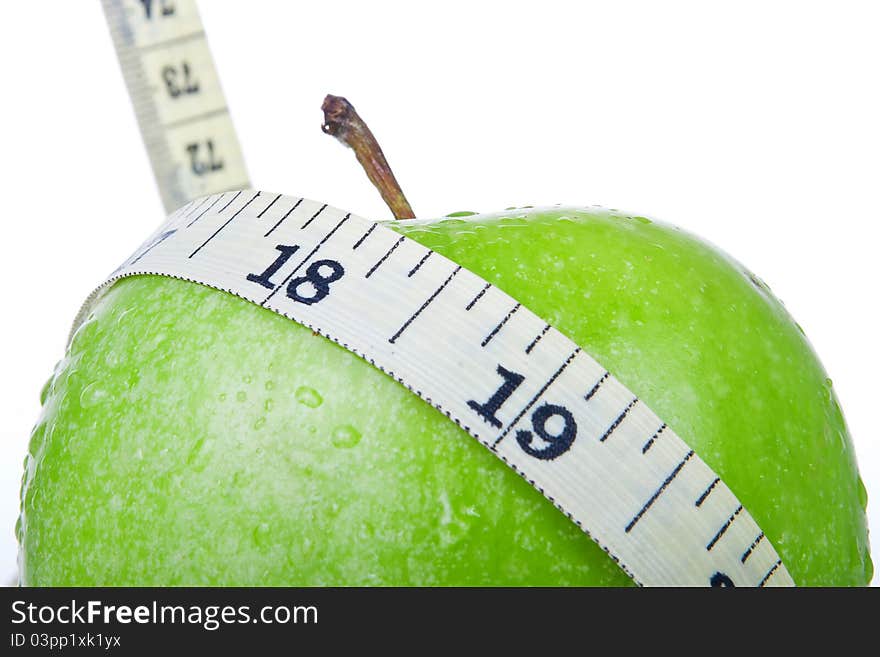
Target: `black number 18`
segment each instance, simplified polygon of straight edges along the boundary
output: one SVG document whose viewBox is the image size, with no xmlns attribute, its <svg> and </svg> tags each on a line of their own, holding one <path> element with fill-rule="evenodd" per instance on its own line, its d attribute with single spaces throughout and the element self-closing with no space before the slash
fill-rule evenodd
<svg viewBox="0 0 880 657">
<path fill-rule="evenodd" d="M 330 284 L 340 279 L 345 273 L 343 266 L 336 260 L 324 259 L 313 262 L 306 270 L 305 275 L 290 280 L 286 288 L 286 295 L 293 300 L 308 305 L 312 305 L 327 297 L 330 291 Z M 288 261 L 299 249 L 299 245 L 286 245 L 280 244 L 275 247 L 281 254 L 261 274 L 252 273 L 247 275 L 246 279 L 273 291 L 277 286 L 271 279 Z M 313 294 L 304 294 L 310 287 Z"/>
</svg>

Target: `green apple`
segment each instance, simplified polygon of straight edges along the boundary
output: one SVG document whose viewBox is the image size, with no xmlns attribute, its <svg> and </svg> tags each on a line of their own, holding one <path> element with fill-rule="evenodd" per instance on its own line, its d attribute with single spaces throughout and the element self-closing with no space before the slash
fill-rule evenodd
<svg viewBox="0 0 880 657">
<path fill-rule="evenodd" d="M 196 284 L 160 277 L 133 277 L 113 284 L 78 331 L 44 392 L 42 415 L 32 434 L 22 487 L 22 511 L 18 528 L 21 581 L 30 585 L 623 585 L 632 582 L 603 551 L 518 475 L 439 412 L 366 362 L 311 331 L 251 302 Z M 829 380 L 803 333 L 769 289 L 743 266 L 707 243 L 672 226 L 598 209 L 551 208 L 387 224 L 463 265 L 509 293 L 583 347 L 660 415 L 727 482 L 767 534 L 799 585 L 864 585 L 872 576 L 864 510 L 866 501 L 849 434 Z"/>
</svg>

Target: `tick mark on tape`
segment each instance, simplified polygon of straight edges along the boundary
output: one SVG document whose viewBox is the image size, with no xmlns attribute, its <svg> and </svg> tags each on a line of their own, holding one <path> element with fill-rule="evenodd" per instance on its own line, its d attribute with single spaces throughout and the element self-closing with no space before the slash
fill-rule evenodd
<svg viewBox="0 0 880 657">
<path fill-rule="evenodd" d="M 671 474 L 667 477 L 661 485 L 652 495 L 641 509 L 632 519 L 625 528 L 625 533 L 629 533 L 633 528 L 682 470 L 687 463 L 694 455 L 694 451 L 690 450 L 683 459 L 674 469 Z"/>
<path fill-rule="evenodd" d="M 781 564 L 781 559 L 778 559 L 761 581 L 759 584 L 759 587 L 765 587 L 769 579 L 774 575 Z"/>
<path fill-rule="evenodd" d="M 465 308 L 466 311 L 470 311 L 491 286 L 491 283 L 486 283 L 477 295 L 469 302 Z"/>
<path fill-rule="evenodd" d="M 300 261 L 290 274 L 259 304 L 263 307 L 280 289 L 284 288 L 297 271 L 307 262 L 311 259 L 314 254 L 320 249 L 351 216 L 350 213 L 344 216 L 329 233 L 326 234 L 321 240 L 309 253 L 304 259 Z"/>
<path fill-rule="evenodd" d="M 202 38 L 204 38 L 205 34 L 203 30 L 198 30 L 198 31 L 164 40 L 159 42 L 152 43 L 136 48 L 137 51 L 142 53 L 154 50 L 160 50 L 168 48 L 174 45 L 178 45 L 190 41 Z"/>
<path fill-rule="evenodd" d="M 713 548 L 726 532 L 737 517 L 743 510 L 743 506 L 739 505 L 735 511 L 733 512 L 706 547 L 706 551 L 711 551 Z"/>
<path fill-rule="evenodd" d="M 228 108 L 224 104 L 224 106 L 212 109 L 198 114 L 185 117 L 178 120 L 166 123 L 161 126 L 166 131 L 171 130 L 194 123 L 207 120 L 224 114 L 228 114 Z"/>
<path fill-rule="evenodd" d="M 484 339 L 481 343 L 481 347 L 486 347 L 491 340 L 498 334 L 503 327 L 510 319 L 521 307 L 521 303 L 516 303 L 500 322 Z"/>
<path fill-rule="evenodd" d="M 412 277 L 421 267 L 434 252 L 430 249 L 420 260 L 409 272 L 407 276 Z"/>
<path fill-rule="evenodd" d="M 663 423 L 659 428 L 655 434 L 646 442 L 642 448 L 642 454 L 644 454 L 653 446 L 656 441 L 666 429 L 667 427 L 666 423 Z"/>
<path fill-rule="evenodd" d="M 459 272 L 463 268 L 458 265 L 446 279 L 428 298 L 414 314 L 410 316 L 397 332 L 389 338 L 389 343 L 394 343 L 412 323 L 436 298 Z"/>
<path fill-rule="evenodd" d="M 606 381 L 610 378 L 610 374 L 607 370 L 600 378 L 590 391 L 585 395 L 584 400 L 588 401 L 596 394 L 603 384 Z"/>
<path fill-rule="evenodd" d="M 324 211 L 327 207 L 326 202 L 320 209 L 311 216 L 311 218 L 306 221 L 300 228 L 301 230 L 306 228 Z"/>
<path fill-rule="evenodd" d="M 206 196 L 202 198 L 201 202 L 194 206 L 186 213 L 184 218 L 188 218 L 194 214 L 200 208 L 207 202 L 210 196 Z"/>
<path fill-rule="evenodd" d="M 638 398 L 634 398 L 614 421 L 599 439 L 600 442 L 605 442 L 624 420 L 632 409 L 638 402 Z"/>
<path fill-rule="evenodd" d="M 751 555 L 760 542 L 765 538 L 765 534 L 762 531 L 755 539 L 751 544 L 747 550 L 742 554 L 741 559 L 741 563 L 745 564 L 745 563 Z"/>
<path fill-rule="evenodd" d="M 388 258 L 406 238 L 402 235 L 379 260 L 379 261 L 375 263 L 371 269 L 366 273 L 365 278 L 369 278 Z"/>
<path fill-rule="evenodd" d="M 378 223 L 373 223 L 370 227 L 358 241 L 352 246 L 352 250 L 355 250 L 361 246 L 362 244 L 376 228 L 378 225 Z"/>
<path fill-rule="evenodd" d="M 178 231 L 174 229 L 172 230 L 166 231 L 161 235 L 140 254 L 126 266 L 131 267 L 139 261 L 156 247 Z"/>
<path fill-rule="evenodd" d="M 538 335 L 534 338 L 530 344 L 526 347 L 525 352 L 528 356 L 537 344 L 543 337 L 551 328 L 551 325 L 547 324 Z"/>
<path fill-rule="evenodd" d="M 217 202 L 225 195 L 226 191 L 215 198 L 213 202 L 194 219 L 187 225 L 187 229 L 193 225 L 203 216 L 212 209 Z"/>
<path fill-rule="evenodd" d="M 225 204 L 216 214 L 222 214 L 238 197 L 241 193 L 241 189 L 235 193 L 232 199 Z M 257 192 L 257 196 L 260 194 Z"/>
<path fill-rule="evenodd" d="M 697 499 L 695 502 L 695 507 L 700 507 L 704 503 L 706 499 L 716 487 L 720 481 L 720 477 L 716 477 L 705 490 Z"/>
<path fill-rule="evenodd" d="M 275 204 L 282 195 L 278 194 L 257 216 L 258 219 L 262 218 L 265 213 Z"/>
<path fill-rule="evenodd" d="M 225 228 L 254 200 L 260 195 L 260 191 L 255 194 L 225 222 L 206 240 L 189 255 L 189 258 L 193 258 L 200 250 L 212 240 Z M 224 211 L 241 192 L 239 191 L 231 201 L 224 206 Z"/>
<path fill-rule="evenodd" d="M 273 233 L 288 217 L 292 213 L 296 210 L 303 201 L 303 198 L 299 198 L 296 202 L 264 235 L 264 237 L 267 237 Z"/>
<path fill-rule="evenodd" d="M 196 199 L 192 199 L 182 207 L 177 209 L 171 216 L 169 219 L 174 218 L 178 218 L 178 217 L 186 214 L 192 208 L 195 203 Z"/>
</svg>

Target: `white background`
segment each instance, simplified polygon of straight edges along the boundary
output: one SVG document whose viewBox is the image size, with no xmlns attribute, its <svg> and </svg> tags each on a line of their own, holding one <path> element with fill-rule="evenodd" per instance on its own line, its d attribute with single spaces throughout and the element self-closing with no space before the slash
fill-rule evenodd
<svg viewBox="0 0 880 657">
<path fill-rule="evenodd" d="M 320 131 L 322 97 L 329 92 L 347 96 L 374 129 L 419 217 L 465 209 L 490 211 L 521 204 L 600 204 L 669 220 L 720 245 L 764 278 L 803 326 L 830 373 L 847 416 L 870 497 L 880 500 L 880 449 L 875 421 L 878 356 L 878 191 L 880 180 L 880 101 L 877 83 L 880 13 L 872 2 L 555 2 L 400 2 L 380 1 L 214 2 L 199 5 L 255 187 L 327 201 L 365 216 L 386 217 L 388 213 L 349 152 Z M 163 213 L 98 1 L 54 1 L 6 6 L 0 24 L 0 177 L 2 189 L 0 272 L 4 297 L 0 338 L 0 577 L 11 582 L 16 567 L 14 534 L 21 464 L 43 384 L 62 353 L 70 321 L 87 293 L 160 223 Z M 868 508 L 874 536 L 880 536 L 880 502 Z M 138 210 L 119 214 L 110 210 L 123 204 Z"/>
</svg>

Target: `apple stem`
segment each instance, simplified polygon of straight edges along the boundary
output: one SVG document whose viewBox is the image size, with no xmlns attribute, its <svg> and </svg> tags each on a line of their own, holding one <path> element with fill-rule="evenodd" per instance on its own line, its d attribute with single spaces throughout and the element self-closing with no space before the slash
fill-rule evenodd
<svg viewBox="0 0 880 657">
<path fill-rule="evenodd" d="M 345 145 L 353 149 L 358 160 L 370 180 L 380 193 L 397 220 L 414 218 L 415 214 L 400 187 L 374 135 L 347 99 L 327 94 L 322 105 L 324 115 L 323 132 L 334 137 Z"/>
</svg>

